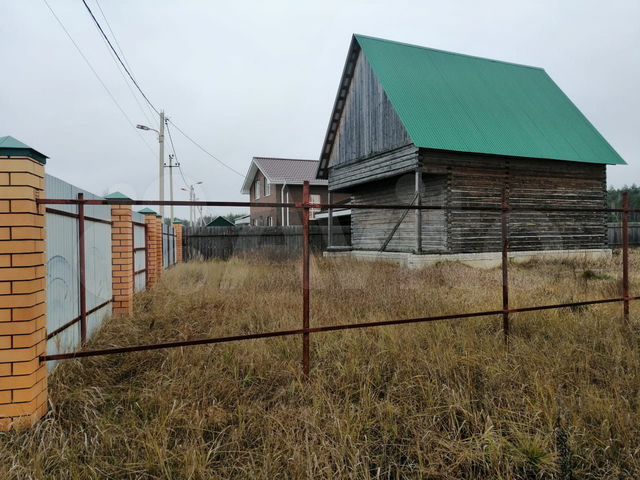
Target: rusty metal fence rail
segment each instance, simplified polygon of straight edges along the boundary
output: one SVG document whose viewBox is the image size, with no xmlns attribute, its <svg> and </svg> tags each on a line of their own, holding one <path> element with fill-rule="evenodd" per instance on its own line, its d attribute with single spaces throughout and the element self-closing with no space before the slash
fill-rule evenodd
<svg viewBox="0 0 640 480">
<path fill-rule="evenodd" d="M 622 323 L 627 326 L 629 319 L 629 305 L 631 301 L 639 300 L 640 296 L 629 296 L 629 215 L 638 211 L 630 209 L 628 194 L 624 194 L 622 208 L 525 207 L 512 208 L 509 204 L 508 194 L 504 192 L 500 206 L 456 206 L 451 208 L 460 211 L 491 211 L 501 214 L 502 253 L 501 258 L 502 288 L 502 309 L 452 314 L 324 326 L 311 326 L 310 301 L 310 284 L 309 213 L 311 209 L 326 209 L 336 207 L 330 204 L 311 203 L 309 184 L 305 182 L 303 190 L 303 201 L 299 203 L 266 203 L 207 201 L 169 201 L 114 199 L 72 199 L 68 200 L 42 199 L 37 202 L 41 204 L 112 205 L 153 205 L 239 207 L 257 206 L 294 208 L 303 210 L 303 232 L 304 240 L 302 260 L 303 274 L 301 289 L 303 304 L 301 315 L 301 328 L 251 334 L 204 338 L 172 342 L 80 351 L 69 353 L 40 356 L 41 362 L 163 349 L 290 336 L 300 336 L 302 341 L 302 367 L 305 377 L 310 373 L 310 342 L 311 334 L 367 328 L 497 316 L 502 318 L 502 326 L 505 344 L 509 340 L 511 314 L 603 304 L 622 303 Z M 578 212 L 605 213 L 613 212 L 622 214 L 622 296 L 610 298 L 567 303 L 536 305 L 521 307 L 511 307 L 509 300 L 509 214 L 516 210 L 520 212 Z M 445 210 L 442 206 L 380 204 L 351 204 L 349 209 Z"/>
</svg>

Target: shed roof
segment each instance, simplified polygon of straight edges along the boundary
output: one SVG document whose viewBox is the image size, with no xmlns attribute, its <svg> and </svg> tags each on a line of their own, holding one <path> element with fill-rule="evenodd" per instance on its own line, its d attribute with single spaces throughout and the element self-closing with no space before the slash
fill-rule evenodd
<svg viewBox="0 0 640 480">
<path fill-rule="evenodd" d="M 234 223 L 226 218 L 221 216 L 218 216 L 213 219 L 206 225 L 207 227 L 224 226 L 234 226 Z"/>
<path fill-rule="evenodd" d="M 310 185 L 327 185 L 327 181 L 323 179 L 316 179 L 316 173 L 319 162 L 316 160 L 291 159 L 268 157 L 253 157 L 252 161 L 244 181 L 241 191 L 244 194 L 249 194 L 252 182 L 259 169 L 271 184 L 282 184 L 297 185 L 301 184 L 305 181 L 309 181 Z"/>
<path fill-rule="evenodd" d="M 365 56 L 416 147 L 430 149 L 606 164 L 624 164 L 624 161 L 542 68 L 528 66 L 428 48 L 360 35 L 354 35 L 321 157 L 321 170 L 325 168 L 333 144 L 332 126 L 339 117 L 341 106 L 340 98 L 348 87 L 350 65 L 360 51 Z"/>
</svg>

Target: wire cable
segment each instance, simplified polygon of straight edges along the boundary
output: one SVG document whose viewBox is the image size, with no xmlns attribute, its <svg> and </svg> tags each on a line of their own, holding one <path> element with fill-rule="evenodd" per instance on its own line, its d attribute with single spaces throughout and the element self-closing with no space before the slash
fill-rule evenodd
<svg viewBox="0 0 640 480">
<path fill-rule="evenodd" d="M 97 19 L 93 13 L 86 0 L 82 0 L 83 3 L 99 30 L 125 71 L 132 81 L 142 96 L 155 112 L 159 115 L 160 113 L 146 95 L 137 82 L 113 46 L 111 42 Z"/>
<path fill-rule="evenodd" d="M 166 124 L 167 130 L 169 136 L 170 142 L 174 157 L 176 160 L 177 166 L 183 182 L 186 188 L 190 187 L 189 186 L 183 171 L 182 168 L 181 164 L 178 160 L 177 154 L 175 149 L 174 144 L 169 126 L 169 122 L 167 120 Z"/>
<path fill-rule="evenodd" d="M 87 65 L 104 89 L 131 127 L 135 128 L 135 125 L 109 89 L 81 49 L 78 44 L 71 35 L 63 23 L 47 1 L 48 0 L 43 0 L 43 1 L 59 25 L 63 30 Z M 138 131 L 136 131 L 137 135 L 149 149 L 154 156 L 155 153 L 151 147 Z"/>
<path fill-rule="evenodd" d="M 150 118 L 148 113 L 143 106 L 132 88 L 128 79 L 119 63 L 113 53 L 108 47 L 107 41 L 103 38 L 103 40 L 107 46 L 108 51 L 111 58 L 114 62 L 130 93 L 136 103 L 142 114 L 146 119 L 149 124 L 154 124 L 153 120 Z M 116 42 L 116 44 L 121 51 L 119 46 L 107 19 L 99 4 L 97 0 L 96 0 L 96 4 L 97 4 L 103 17 L 105 20 L 113 38 Z M 128 66 L 128 63 L 123 55 L 125 62 Z M 145 102 L 145 105 L 148 109 L 148 106 Z"/>
<path fill-rule="evenodd" d="M 181 129 L 171 120 L 168 121 L 186 138 L 191 142 L 198 148 L 206 154 L 231 171 L 243 178 L 245 175 L 236 170 L 232 167 L 215 156 L 208 151 L 192 138 Z"/>
<path fill-rule="evenodd" d="M 166 119 L 165 122 L 170 142 L 171 148 L 173 152 L 174 159 L 176 160 L 176 164 L 178 168 L 184 184 L 187 189 L 189 186 L 187 181 L 186 181 L 184 173 L 183 173 L 181 165 L 178 159 L 174 144 L 169 126 L 169 121 L 170 120 Z"/>
</svg>

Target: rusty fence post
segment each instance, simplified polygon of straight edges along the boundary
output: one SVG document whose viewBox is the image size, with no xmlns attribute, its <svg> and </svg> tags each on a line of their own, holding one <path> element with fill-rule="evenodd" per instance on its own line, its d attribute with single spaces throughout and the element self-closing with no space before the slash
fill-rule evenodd
<svg viewBox="0 0 640 480">
<path fill-rule="evenodd" d="M 501 265 L 502 273 L 502 283 L 503 323 L 503 331 L 505 344 L 508 344 L 510 324 L 509 311 L 509 290 L 508 267 L 509 234 L 508 230 L 509 218 L 509 206 L 507 189 L 505 188 L 502 193 L 501 218 L 502 257 Z"/>
<path fill-rule="evenodd" d="M 80 317 L 81 317 L 80 326 L 81 345 L 85 345 L 87 341 L 87 320 L 86 297 L 86 264 L 85 241 L 85 224 L 84 197 L 83 193 L 78 193 L 77 197 L 79 201 L 78 208 L 78 230 L 79 252 L 79 283 Z"/>
<path fill-rule="evenodd" d="M 629 322 L 629 250 L 629 229 L 628 225 L 629 215 L 629 197 L 628 192 L 623 192 L 623 207 L 622 230 L 622 244 L 623 277 L 622 281 L 623 293 L 623 321 L 626 326 Z"/>
<path fill-rule="evenodd" d="M 310 193 L 309 182 L 305 181 L 303 185 L 303 278 L 303 375 L 308 378 L 310 369 L 309 364 L 309 341 L 310 305 L 310 259 L 309 244 L 310 240 L 309 229 L 309 211 Z"/>
</svg>

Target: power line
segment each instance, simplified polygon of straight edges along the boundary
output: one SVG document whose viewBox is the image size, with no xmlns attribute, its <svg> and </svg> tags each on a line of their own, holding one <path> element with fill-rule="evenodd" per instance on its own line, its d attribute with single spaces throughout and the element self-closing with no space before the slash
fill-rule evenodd
<svg viewBox="0 0 640 480">
<path fill-rule="evenodd" d="M 243 179 L 245 175 L 236 170 L 232 167 L 224 162 L 214 155 L 208 151 L 176 125 L 172 120 L 168 121 L 186 138 L 191 142 L 198 148 L 206 154 L 231 171 L 242 177 Z"/>
<path fill-rule="evenodd" d="M 135 128 L 135 125 L 116 99 L 88 59 L 85 55 L 60 19 L 47 1 L 48 0 L 42 0 L 65 33 L 87 65 L 95 76 L 111 99 L 130 125 L 130 126 Z M 139 132 L 136 132 L 138 136 L 154 155 L 156 154 L 151 147 L 142 136 Z"/>
<path fill-rule="evenodd" d="M 82 0 L 83 3 L 99 30 L 125 71 L 132 81 L 140 93 L 146 101 L 157 114 L 160 113 L 148 98 L 139 85 L 125 64 L 120 57 L 118 53 L 113 46 L 111 42 L 102 28 L 100 24 L 85 0 Z"/>
<path fill-rule="evenodd" d="M 178 159 L 174 144 L 169 126 L 169 121 L 165 121 L 169 138 L 171 147 L 174 157 L 185 187 L 189 186 L 184 174 L 180 163 Z"/>
<path fill-rule="evenodd" d="M 150 118 L 147 112 L 143 107 L 134 91 L 133 90 L 119 63 L 113 53 L 110 49 L 108 49 L 110 56 L 116 65 L 119 72 L 138 107 L 148 122 L 152 125 L 153 121 Z M 122 55 L 122 51 L 106 17 L 101 7 L 97 0 L 96 2 L 114 40 L 119 49 Z M 128 63 L 123 55 L 125 62 L 128 66 Z M 148 109 L 148 106 L 145 102 L 145 105 Z"/>
</svg>

